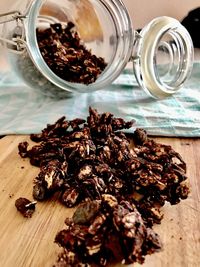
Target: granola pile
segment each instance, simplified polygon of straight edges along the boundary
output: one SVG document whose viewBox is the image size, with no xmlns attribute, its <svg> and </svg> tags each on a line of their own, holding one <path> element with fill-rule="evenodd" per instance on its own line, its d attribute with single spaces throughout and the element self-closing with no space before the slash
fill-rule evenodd
<svg viewBox="0 0 200 267">
<path fill-rule="evenodd" d="M 38 144 L 29 149 L 28 142 L 19 143 L 19 153 L 22 158 L 29 157 L 31 164 L 40 168 L 40 172 L 34 181 L 33 196 L 36 200 L 41 201 L 51 197 L 56 192 L 60 192 L 61 202 L 69 208 L 79 205 L 73 217 L 66 220 L 66 228 L 57 234 L 55 242 L 64 248 L 58 259 L 57 266 L 105 266 L 112 262 L 120 262 L 127 264 L 136 262 L 143 263 L 146 255 L 161 250 L 162 244 L 159 237 L 152 229 L 153 223 L 160 223 L 163 217 L 161 210 L 166 201 L 176 205 L 182 199 L 188 198 L 189 190 L 186 173 L 186 164 L 178 153 L 173 150 L 171 146 L 157 143 L 148 137 L 144 129 L 136 129 L 133 136 L 134 144 L 131 149 L 129 140 L 122 130 L 127 129 L 133 126 L 133 121 L 127 122 L 120 118 L 116 118 L 110 113 L 99 114 L 95 109 L 89 107 L 89 115 L 86 121 L 82 119 L 68 120 L 64 117 L 60 118 L 55 124 L 48 125 L 40 134 L 32 134 L 30 138 Z"/>
</svg>

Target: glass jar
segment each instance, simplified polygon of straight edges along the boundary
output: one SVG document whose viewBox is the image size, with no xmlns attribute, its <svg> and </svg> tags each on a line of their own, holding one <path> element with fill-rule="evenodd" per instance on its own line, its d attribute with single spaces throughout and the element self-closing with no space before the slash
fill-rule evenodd
<svg viewBox="0 0 200 267">
<path fill-rule="evenodd" d="M 184 83 L 189 76 L 191 72 L 193 61 L 193 47 L 191 37 L 187 31 L 176 19 L 164 16 L 156 18 L 152 21 L 139 32 L 134 31 L 130 17 L 125 6 L 121 0 L 24 0 L 15 3 L 16 8 L 12 7 L 8 13 L 0 15 L 0 22 L 3 26 L 1 30 L 1 42 L 6 48 L 8 58 L 12 66 L 20 77 L 30 86 L 40 90 L 46 94 L 50 95 L 65 96 L 77 92 L 88 92 L 104 88 L 115 80 L 122 72 L 129 61 L 133 62 L 133 70 L 137 81 L 142 88 L 153 97 L 158 98 L 162 98 L 170 95 L 176 92 Z M 69 21 L 74 23 L 79 34 L 86 47 L 92 51 L 96 56 L 104 58 L 107 63 L 107 67 L 98 77 L 96 81 L 88 85 L 77 83 L 67 82 L 56 75 L 48 66 L 41 55 L 37 40 L 36 29 L 42 27 L 47 27 L 52 23 L 58 23 L 65 24 Z"/>
</svg>

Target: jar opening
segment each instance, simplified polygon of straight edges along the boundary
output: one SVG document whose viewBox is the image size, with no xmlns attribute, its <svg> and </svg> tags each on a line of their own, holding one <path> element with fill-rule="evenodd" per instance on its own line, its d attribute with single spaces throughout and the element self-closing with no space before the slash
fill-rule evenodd
<svg viewBox="0 0 200 267">
<path fill-rule="evenodd" d="M 193 47 L 191 37 L 185 28 L 175 19 L 168 17 L 159 17 L 150 22 L 141 32 L 138 41 L 138 46 L 134 63 L 134 71 L 139 84 L 147 93 L 156 98 L 161 98 L 169 96 L 179 90 L 185 81 L 190 75 L 193 63 Z"/>
<path fill-rule="evenodd" d="M 129 59 L 132 51 L 133 39 L 133 34 L 131 22 L 122 1 L 117 2 L 113 0 L 109 1 L 102 0 L 98 1 L 92 0 L 73 0 L 75 1 L 65 0 L 59 3 L 55 0 L 40 0 L 34 2 L 30 7 L 28 13 L 28 18 L 25 23 L 26 37 L 29 52 L 34 63 L 38 70 L 50 81 L 57 86 L 70 91 L 86 92 L 99 89 L 111 83 L 121 73 Z M 103 58 L 107 62 L 107 66 L 104 71 L 100 74 L 95 82 L 88 85 L 77 83 L 73 83 L 63 80 L 51 70 L 46 63 L 40 51 L 36 34 L 36 30 L 38 27 L 43 28 L 47 28 L 53 23 L 60 23 L 65 26 L 69 21 L 75 24 L 76 29 L 81 39 L 88 50 L 92 52 L 95 56 Z"/>
</svg>

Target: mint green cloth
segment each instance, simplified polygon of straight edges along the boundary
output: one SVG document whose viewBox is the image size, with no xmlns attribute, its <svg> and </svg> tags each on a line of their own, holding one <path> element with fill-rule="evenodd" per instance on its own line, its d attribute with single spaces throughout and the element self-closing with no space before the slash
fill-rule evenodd
<svg viewBox="0 0 200 267">
<path fill-rule="evenodd" d="M 146 129 L 149 135 L 166 136 L 200 137 L 200 63 L 195 63 L 191 77 L 180 91 L 171 97 L 163 100 L 156 100 L 149 97 L 137 84 L 134 78 L 132 70 L 125 70 L 114 83 L 103 90 L 91 93 L 84 93 L 65 99 L 54 99 L 44 96 L 37 91 L 28 87 L 17 78 L 14 73 L 8 73 L 0 74 L 0 135 L 11 134 L 23 134 L 38 133 L 45 127 L 47 123 L 52 123 L 64 114 L 69 120 L 77 117 L 84 118 L 88 117 L 88 107 L 91 106 L 95 108 L 100 112 L 108 111 L 112 113 L 117 117 L 121 117 L 127 120 L 135 119 L 135 124 L 133 128 L 127 131 L 133 132 L 134 128 L 139 127 Z"/>
</svg>

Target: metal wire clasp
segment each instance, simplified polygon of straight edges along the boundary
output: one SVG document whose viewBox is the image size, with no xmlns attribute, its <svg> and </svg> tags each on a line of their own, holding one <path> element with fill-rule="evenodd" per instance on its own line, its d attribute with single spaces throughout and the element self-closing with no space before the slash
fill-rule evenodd
<svg viewBox="0 0 200 267">
<path fill-rule="evenodd" d="M 1 42 L 4 46 L 6 43 L 7 48 L 12 51 L 16 53 L 20 53 L 23 52 L 26 47 L 25 36 L 24 30 L 23 19 L 26 18 L 26 15 L 22 15 L 20 12 L 15 10 L 10 12 L 0 14 L 0 24 L 4 24 L 10 22 L 16 21 L 16 26 L 13 31 L 11 36 L 10 39 L 0 36 L 0 44 Z"/>
<path fill-rule="evenodd" d="M 22 19 L 26 17 L 27 16 L 23 15 L 18 11 L 13 11 L 9 12 L 0 14 L 0 24 L 2 24 L 16 20 Z M 5 17 L 5 19 L 1 20 L 1 19 Z M 8 18 L 6 17 L 10 16 L 10 18 Z"/>
</svg>

